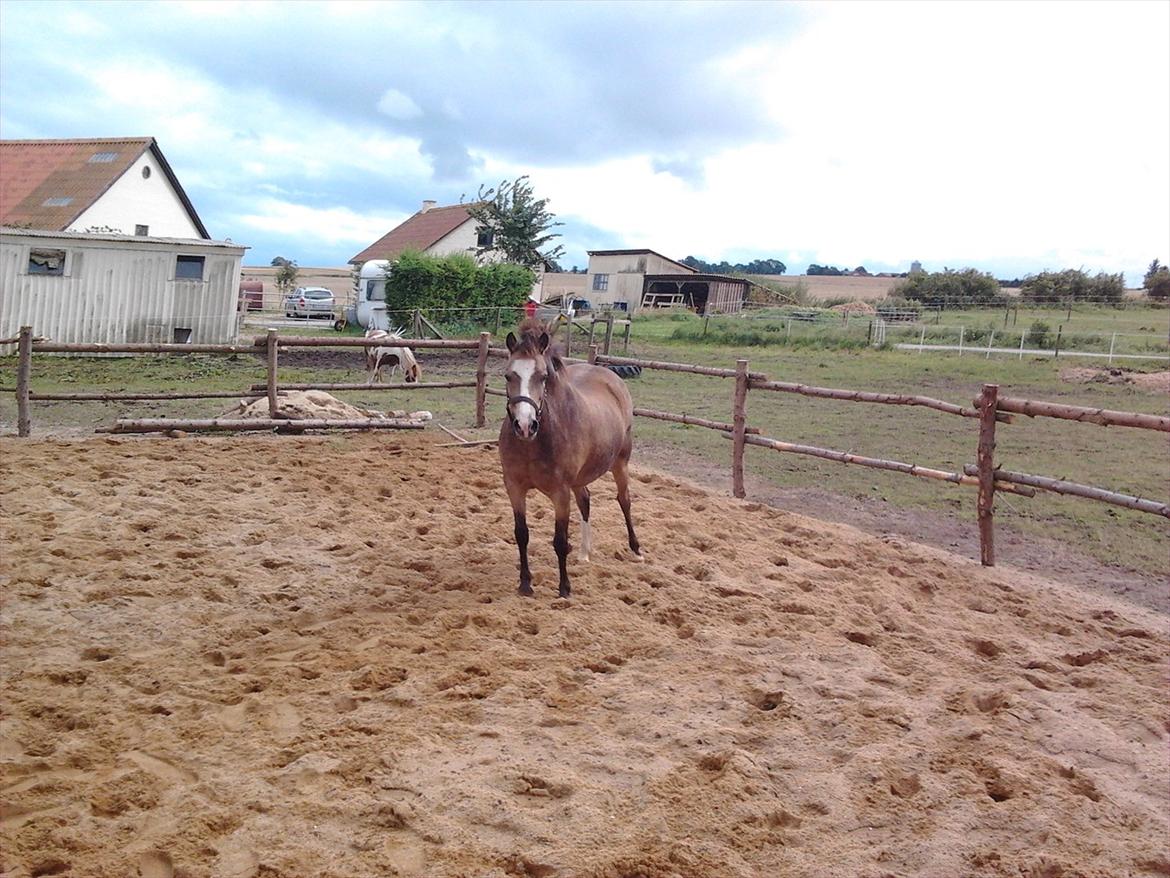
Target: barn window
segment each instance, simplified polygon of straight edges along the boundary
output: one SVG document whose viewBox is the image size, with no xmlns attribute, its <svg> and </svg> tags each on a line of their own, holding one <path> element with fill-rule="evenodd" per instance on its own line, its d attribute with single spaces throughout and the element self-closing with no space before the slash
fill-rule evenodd
<svg viewBox="0 0 1170 878">
<path fill-rule="evenodd" d="M 51 197 L 44 200 L 43 205 L 45 207 L 62 207 L 67 206 L 72 203 L 73 199 L 72 197 Z"/>
<path fill-rule="evenodd" d="M 149 226 L 142 224 L 135 224 L 135 236 L 149 236 Z"/>
<path fill-rule="evenodd" d="M 118 154 L 117 152 L 100 152 L 92 155 L 88 161 L 91 163 L 112 163 L 117 158 Z"/>
<path fill-rule="evenodd" d="M 606 291 L 608 288 L 608 274 L 596 274 L 593 279 L 593 284 L 592 289 L 595 291 Z"/>
<path fill-rule="evenodd" d="M 178 255 L 176 261 L 175 280 L 202 280 L 204 267 L 205 257 L 201 256 Z"/>
<path fill-rule="evenodd" d="M 494 241 L 494 230 L 482 227 L 478 229 L 477 240 L 477 246 L 483 248 L 489 248 L 493 247 Z"/>
<path fill-rule="evenodd" d="M 173 342 L 177 344 L 187 344 L 191 342 L 193 332 L 192 328 L 173 327 Z"/>
<path fill-rule="evenodd" d="M 27 273 L 32 274 L 59 276 L 63 276 L 66 256 L 66 251 L 59 249 L 31 249 L 29 255 Z"/>
</svg>

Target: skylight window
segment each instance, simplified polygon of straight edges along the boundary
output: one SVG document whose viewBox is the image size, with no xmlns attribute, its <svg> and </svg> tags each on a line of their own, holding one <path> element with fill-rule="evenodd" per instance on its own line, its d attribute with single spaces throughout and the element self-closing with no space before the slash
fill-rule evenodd
<svg viewBox="0 0 1170 878">
<path fill-rule="evenodd" d="M 117 152 L 100 152 L 91 156 L 89 160 L 90 163 L 112 163 L 117 158 L 118 154 Z"/>
<path fill-rule="evenodd" d="M 72 203 L 73 199 L 72 197 L 53 197 L 46 199 L 43 203 L 43 207 L 62 207 L 67 206 Z"/>
</svg>

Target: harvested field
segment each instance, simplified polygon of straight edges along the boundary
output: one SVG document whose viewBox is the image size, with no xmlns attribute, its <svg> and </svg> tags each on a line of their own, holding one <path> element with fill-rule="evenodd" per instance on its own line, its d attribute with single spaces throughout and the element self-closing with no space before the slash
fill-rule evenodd
<svg viewBox="0 0 1170 878">
<path fill-rule="evenodd" d="M 569 876 L 1165 876 L 1170 800 L 1164 672 L 1169 638 L 1165 616 L 1004 567 L 990 571 L 945 552 L 719 496 L 635 465 L 634 511 L 648 563 L 632 563 L 610 480 L 594 489 L 594 563 L 570 562 L 574 599 L 556 600 L 551 508 L 542 498 L 529 505 L 536 599 L 518 598 L 511 517 L 492 450 L 437 449 L 428 435 L 0 441 L 3 523 L 3 719 L 0 723 L 0 871 L 6 876 Z"/>
</svg>

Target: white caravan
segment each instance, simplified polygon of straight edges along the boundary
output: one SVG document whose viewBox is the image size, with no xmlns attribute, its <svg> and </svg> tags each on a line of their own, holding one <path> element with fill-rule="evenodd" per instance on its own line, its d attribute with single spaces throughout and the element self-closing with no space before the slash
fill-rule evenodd
<svg viewBox="0 0 1170 878">
<path fill-rule="evenodd" d="M 388 260 L 371 260 L 364 263 L 361 268 L 356 293 L 356 299 L 352 313 L 346 315 L 348 320 L 368 329 L 381 329 L 389 331 L 391 327 L 386 311 L 385 294 L 385 281 L 392 268 L 392 262 Z"/>
</svg>

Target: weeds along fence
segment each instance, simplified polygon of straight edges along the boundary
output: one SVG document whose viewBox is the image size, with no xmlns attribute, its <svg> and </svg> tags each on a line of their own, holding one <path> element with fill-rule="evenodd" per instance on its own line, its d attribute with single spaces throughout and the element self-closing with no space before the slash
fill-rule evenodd
<svg viewBox="0 0 1170 878">
<path fill-rule="evenodd" d="M 1079 421 L 1106 427 L 1124 427 L 1170 433 L 1170 416 L 1109 410 L 1000 396 L 998 385 L 986 383 L 970 407 L 921 395 L 883 393 L 773 381 L 763 373 L 750 371 L 748 359 L 739 359 L 732 368 L 604 355 L 597 344 L 589 345 L 588 362 L 718 378 L 733 381 L 728 422 L 635 406 L 635 416 L 715 430 L 731 442 L 732 493 L 744 498 L 744 458 L 748 445 L 976 488 L 981 563 L 994 565 L 994 504 L 997 491 L 1032 498 L 1040 491 L 1078 497 L 1169 518 L 1170 504 L 1058 478 L 1004 470 L 995 464 L 996 428 L 1020 416 Z M 274 329 L 248 343 L 232 345 L 184 344 L 66 344 L 34 339 L 30 327 L 23 327 L 19 336 L 17 378 L 16 391 L 19 436 L 31 435 L 30 403 L 40 400 L 72 401 L 186 399 L 229 397 L 268 398 L 269 419 L 249 420 L 120 419 L 100 433 L 167 432 L 174 430 L 265 430 L 302 431 L 306 429 L 421 428 L 421 424 L 392 419 L 332 420 L 291 420 L 279 418 L 279 396 L 282 390 L 301 389 L 388 391 L 475 388 L 476 427 L 486 424 L 486 396 L 507 397 L 506 391 L 488 386 L 487 367 L 489 357 L 507 358 L 507 349 L 490 347 L 490 332 L 481 332 L 477 340 L 403 339 L 401 344 L 415 348 L 476 351 L 475 380 L 405 384 L 278 384 L 279 351 L 299 347 L 374 347 L 385 341 L 353 337 L 279 337 Z M 975 462 L 953 471 L 765 437 L 747 422 L 749 393 L 787 393 L 852 403 L 921 407 L 974 422 Z M 165 393 L 136 392 L 39 394 L 29 390 L 33 353 L 74 353 L 265 354 L 266 382 L 239 393 L 220 391 Z"/>
</svg>

